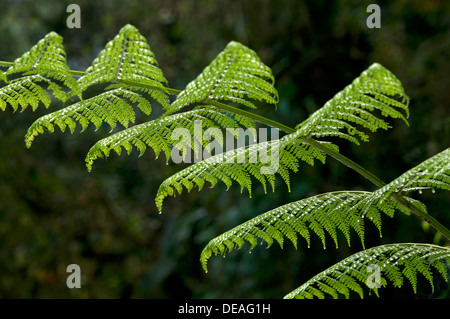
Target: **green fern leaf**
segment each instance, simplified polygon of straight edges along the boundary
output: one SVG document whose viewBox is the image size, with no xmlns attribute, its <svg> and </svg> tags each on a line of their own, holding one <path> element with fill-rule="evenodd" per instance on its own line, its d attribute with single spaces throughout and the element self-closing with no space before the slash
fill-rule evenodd
<svg viewBox="0 0 450 319">
<path fill-rule="evenodd" d="M 109 42 L 87 70 L 85 75 L 78 80 L 79 89 L 71 94 L 78 95 L 92 85 L 115 82 L 121 82 L 112 84 L 105 88 L 105 92 L 75 103 L 60 110 L 44 116 L 35 121 L 28 130 L 25 138 L 26 146 L 30 147 L 35 137 L 41 133 L 54 131 L 54 124 L 57 124 L 62 132 L 68 126 L 73 134 L 77 123 L 81 125 L 83 132 L 91 122 L 97 129 L 104 123 L 108 123 L 113 130 L 118 122 L 126 129 L 130 123 L 135 123 L 135 113 L 133 105 L 140 109 L 143 113 L 149 115 L 151 111 L 150 97 L 166 108 L 169 104 L 169 98 L 163 83 L 167 82 L 157 64 L 155 57 L 144 37 L 140 35 L 137 29 L 130 25 L 126 25 L 113 40 Z"/>
<path fill-rule="evenodd" d="M 13 108 L 14 113 L 20 106 L 23 112 L 28 106 L 31 106 L 33 111 L 37 109 L 40 103 L 43 103 L 46 108 L 48 108 L 51 102 L 51 98 L 46 89 L 45 89 L 38 83 L 42 82 L 46 82 L 47 80 L 39 75 L 31 75 L 19 79 L 10 81 L 9 84 L 4 87 L 0 88 L 0 109 L 5 111 L 8 104 Z"/>
<path fill-rule="evenodd" d="M 86 164 L 89 171 L 92 169 L 93 162 L 99 157 L 108 157 L 113 149 L 119 156 L 123 147 L 130 155 L 133 147 L 138 148 L 141 157 L 148 147 L 152 148 L 157 158 L 162 151 L 166 157 L 166 162 L 168 162 L 172 152 L 178 141 L 171 136 L 176 129 L 186 129 L 190 142 L 182 152 L 193 152 L 192 156 L 197 156 L 202 145 L 207 151 L 210 144 L 209 140 L 203 139 L 203 135 L 209 128 L 222 129 L 236 128 L 240 127 L 255 128 L 255 123 L 249 119 L 220 112 L 219 110 L 212 106 L 202 106 L 190 111 L 162 117 L 130 128 L 114 134 L 96 143 L 90 150 L 86 158 Z M 196 126 L 196 121 L 201 121 L 201 135 L 197 137 Z M 223 147 L 224 140 L 216 139 L 219 144 Z"/>
<path fill-rule="evenodd" d="M 80 93 L 90 86 L 105 83 L 119 81 L 125 82 L 129 81 L 158 89 L 155 93 L 160 96 L 158 99 L 163 106 L 168 107 L 169 103 L 168 97 L 163 84 L 168 83 L 162 71 L 158 66 L 155 56 L 146 40 L 134 26 L 128 24 L 122 28 L 114 39 L 107 43 L 105 47 L 87 70 L 85 75 L 78 80 Z"/>
<path fill-rule="evenodd" d="M 384 245 L 361 251 L 336 264 L 315 276 L 298 288 L 288 294 L 283 298 L 288 299 L 298 298 L 303 299 L 324 298 L 328 295 L 336 299 L 342 296 L 349 298 L 349 291 L 355 291 L 362 299 L 365 287 L 372 288 L 378 297 L 381 288 L 386 287 L 389 283 L 398 288 L 403 286 L 406 278 L 413 290 L 417 294 L 417 284 L 418 276 L 422 275 L 430 284 L 434 292 L 433 279 L 436 273 L 440 273 L 447 282 L 447 275 L 450 259 L 450 248 L 427 244 L 404 243 Z M 376 276 L 372 270 L 378 271 Z"/>
<path fill-rule="evenodd" d="M 362 132 L 358 130 L 352 124 L 357 124 L 374 131 L 379 128 L 389 128 L 388 124 L 382 119 L 377 118 L 374 114 L 377 109 L 382 116 L 406 119 L 399 110 L 403 111 L 408 115 L 408 103 L 409 99 L 405 94 L 400 82 L 387 70 L 378 64 L 374 64 L 359 77 L 301 124 L 297 131 L 284 137 L 282 142 L 278 146 L 280 150 L 280 165 L 277 171 L 289 186 L 289 170 L 296 172 L 298 168 L 298 160 L 303 160 L 312 165 L 314 158 L 319 158 L 323 163 L 325 159 L 324 152 L 313 145 L 312 138 L 321 138 L 325 136 L 341 136 L 358 144 L 356 136 L 364 140 L 368 140 Z M 174 195 L 173 186 L 180 190 L 181 179 L 202 178 L 211 182 L 213 187 L 221 179 L 228 187 L 234 180 L 251 193 L 251 175 L 259 180 L 265 189 L 268 181 L 273 187 L 274 181 L 274 176 L 262 176 L 258 172 L 262 165 L 258 162 L 249 164 L 246 160 L 242 165 L 230 164 L 228 162 L 235 162 L 238 157 L 248 158 L 255 155 L 261 148 L 267 147 L 267 143 L 231 152 L 224 155 L 227 159 L 226 164 L 217 164 L 223 162 L 221 157 L 212 158 L 202 163 L 198 163 L 163 182 L 156 197 L 158 207 L 161 208 L 163 197 Z M 337 151 L 337 145 L 326 143 L 327 147 Z M 341 132 L 343 128 L 348 129 L 347 133 Z M 273 145 L 278 142 L 269 142 Z M 192 189 L 188 187 L 188 192 Z"/>
<path fill-rule="evenodd" d="M 381 231 L 381 212 L 395 211 L 401 205 L 391 198 L 378 206 L 372 206 L 368 218 L 364 218 L 361 211 L 354 208 L 372 193 L 357 191 L 347 191 L 343 192 L 333 192 L 318 195 L 284 205 L 256 217 L 230 230 L 211 240 L 203 250 L 200 258 L 203 268 L 207 272 L 207 261 L 213 255 L 228 253 L 235 249 L 240 249 L 246 241 L 250 243 L 250 250 L 254 248 L 258 242 L 265 242 L 269 248 L 275 240 L 283 248 L 284 238 L 290 239 L 296 249 L 299 235 L 305 239 L 309 248 L 311 232 L 315 233 L 320 239 L 326 248 L 325 235 L 329 234 L 338 248 L 338 231 L 342 232 L 350 247 L 350 238 L 352 230 L 357 234 L 364 247 L 364 239 L 365 221 L 371 222 Z"/>
<path fill-rule="evenodd" d="M 3 81 L 8 76 L 8 84 L 0 89 L 0 107 L 3 111 L 9 103 L 15 111 L 21 106 L 22 110 L 26 109 L 28 105 L 32 106 L 33 112 L 37 107 L 41 101 L 47 109 L 51 102 L 51 98 L 47 90 L 51 90 L 54 96 L 63 102 L 67 100 L 68 94 L 66 91 L 76 90 L 77 84 L 75 80 L 72 76 L 66 62 L 65 53 L 62 43 L 62 37 L 54 32 L 48 34 L 33 47 L 14 62 L 14 65 L 10 67 L 2 77 Z"/>
<path fill-rule="evenodd" d="M 450 148 L 447 149 L 431 157 L 415 167 L 411 169 L 378 191 L 383 194 L 382 200 L 383 199 L 395 192 L 405 194 L 417 190 L 420 192 L 427 189 L 435 189 L 450 190 Z"/>
<path fill-rule="evenodd" d="M 332 237 L 337 247 L 337 228 L 343 233 L 350 246 L 350 229 L 355 230 L 364 246 L 364 221 L 368 220 L 376 226 L 381 233 L 381 212 L 392 218 L 396 210 L 409 214 L 408 205 L 414 206 L 426 213 L 426 207 L 420 202 L 408 197 L 401 197 L 406 201 L 407 206 L 402 205 L 394 195 L 405 195 L 414 190 L 435 187 L 450 191 L 450 149 L 446 149 L 406 172 L 392 182 L 371 193 L 363 192 L 340 192 L 323 194 L 282 206 L 252 219 L 240 225 L 212 240 L 205 248 L 201 256 L 201 261 L 205 271 L 207 260 L 214 254 L 223 254 L 234 249 L 241 248 L 246 240 L 251 244 L 250 250 L 254 247 L 259 239 L 266 242 L 270 246 L 275 238 L 282 248 L 284 236 L 289 238 L 296 248 L 298 234 L 302 235 L 309 244 L 310 238 L 309 230 L 314 231 L 322 241 L 325 249 L 325 234 L 328 233 Z M 417 263 L 412 269 L 408 264 L 405 269 L 406 275 L 413 283 Z M 424 268 L 422 273 L 428 277 L 429 273 Z"/>
<path fill-rule="evenodd" d="M 308 144 L 298 142 L 297 134 L 289 134 L 278 140 L 270 141 L 239 148 L 214 156 L 192 165 L 168 178 L 160 185 L 155 200 L 157 207 L 161 210 L 164 198 L 175 195 L 175 189 L 181 194 L 183 186 L 190 192 L 195 185 L 201 191 L 205 181 L 210 182 L 212 188 L 221 180 L 228 188 L 236 181 L 241 187 L 241 192 L 246 188 L 251 197 L 252 187 L 252 178 L 258 180 L 267 192 L 267 184 L 271 185 L 273 192 L 275 188 L 275 174 L 280 175 L 290 190 L 290 180 L 289 171 L 297 172 L 299 168 L 299 162 L 303 161 L 313 166 L 316 159 L 324 164 L 326 156 L 324 152 Z M 335 149 L 335 145 L 323 142 L 323 146 Z"/>
<path fill-rule="evenodd" d="M 388 199 L 396 195 L 405 195 L 417 190 L 420 192 L 425 189 L 430 189 L 434 192 L 435 189 L 450 190 L 450 147 L 424 161 L 415 167 L 406 172 L 388 184 L 375 191 L 363 201 L 358 204 L 358 208 L 370 214 L 370 207 L 374 205 L 382 205 Z M 422 211 L 426 212 L 426 207 L 419 202 L 411 199 L 405 198 L 408 203 L 418 206 Z M 405 214 L 410 212 L 405 206 L 401 209 Z"/>
<path fill-rule="evenodd" d="M 200 102 L 208 103 L 208 100 L 225 101 L 234 102 L 252 108 L 257 108 L 251 100 L 263 101 L 272 104 L 277 104 L 278 100 L 278 94 L 273 85 L 274 79 L 270 68 L 263 64 L 255 52 L 240 43 L 232 41 L 226 47 L 203 71 L 196 79 L 188 84 L 185 89 L 178 95 L 176 100 L 166 109 L 169 114 L 176 112 L 185 106 Z"/>
<path fill-rule="evenodd" d="M 359 145 L 359 140 L 364 141 L 368 141 L 370 136 L 360 128 L 367 129 L 374 132 L 380 129 L 386 129 L 390 128 L 389 124 L 381 117 L 401 118 L 408 124 L 406 117 L 409 115 L 409 98 L 405 93 L 400 81 L 388 70 L 376 62 L 372 65 L 350 84 L 337 94 L 320 109 L 311 115 L 308 119 L 304 121 L 298 126 L 305 136 L 310 136 L 316 139 L 321 139 L 325 137 L 336 137 L 345 139 Z"/>
</svg>

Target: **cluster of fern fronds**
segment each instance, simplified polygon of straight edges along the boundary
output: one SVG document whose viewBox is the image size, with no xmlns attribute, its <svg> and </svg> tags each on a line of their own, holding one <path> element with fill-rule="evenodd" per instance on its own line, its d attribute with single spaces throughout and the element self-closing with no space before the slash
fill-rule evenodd
<svg viewBox="0 0 450 319">
<path fill-rule="evenodd" d="M 63 105 L 58 109 L 37 119 L 29 128 L 24 139 L 29 148 L 39 134 L 54 132 L 56 125 L 63 133 L 68 127 L 72 134 L 79 128 L 83 131 L 92 124 L 97 129 L 107 123 L 113 131 L 118 125 L 123 129 L 93 144 L 85 159 L 87 168 L 91 170 L 96 159 L 109 157 L 112 151 L 120 155 L 124 149 L 129 154 L 136 149 L 142 156 L 149 147 L 158 156 L 163 152 L 168 163 L 175 152 L 185 159 L 192 156 L 208 155 L 165 180 L 156 194 L 156 205 L 161 211 L 165 197 L 197 188 L 201 190 L 207 182 L 211 187 L 222 181 L 228 188 L 236 184 L 251 195 L 256 183 L 275 192 L 276 178 L 281 178 L 290 190 L 290 175 L 299 172 L 304 164 L 325 163 L 327 157 L 333 157 L 370 180 L 379 188 L 374 191 L 343 191 L 327 193 L 297 200 L 264 213 L 212 239 L 203 250 L 200 259 L 205 272 L 210 257 L 241 248 L 248 242 L 250 250 L 259 242 L 265 242 L 269 248 L 276 241 L 282 248 L 286 238 L 296 247 L 302 237 L 309 245 L 311 236 L 317 235 L 325 246 L 327 235 L 338 245 L 337 235 L 342 232 L 350 246 L 352 232 L 356 234 L 364 246 L 366 224 L 371 223 L 382 233 L 382 215 L 392 216 L 397 212 L 416 215 L 429 223 L 449 239 L 449 231 L 427 212 L 425 205 L 409 196 L 416 190 L 431 189 L 450 190 L 450 149 L 444 150 L 386 184 L 371 173 L 339 152 L 339 141 L 358 144 L 369 141 L 369 133 L 389 129 L 391 119 L 400 119 L 407 123 L 409 99 L 400 82 L 389 70 L 376 63 L 372 65 L 322 107 L 294 128 L 289 127 L 253 112 L 261 102 L 276 106 L 279 99 L 271 69 L 262 62 L 254 51 L 237 42 L 230 42 L 202 72 L 180 92 L 170 87 L 148 43 L 135 27 L 127 24 L 105 47 L 85 72 L 73 71 L 68 67 L 62 38 L 54 32 L 49 33 L 30 50 L 8 66 L 7 72 L 0 72 L 0 109 L 5 110 L 9 105 L 13 110 Z M 423 275 L 433 287 L 433 279 L 437 271 L 447 280 L 450 257 L 450 248 L 429 244 L 399 243 L 365 249 L 325 270 L 290 293 L 286 297 L 304 298 L 349 297 L 352 290 L 363 299 L 365 289 L 372 289 L 378 295 L 381 288 L 389 284 L 399 288 L 407 279 L 416 292 L 418 275 Z M 236 141 L 249 132 L 255 133 L 260 126 L 280 130 L 282 137 L 220 151 L 225 145 L 223 134 L 233 129 Z M 150 116 L 155 104 L 163 109 L 162 115 L 148 122 L 136 124 L 136 109 Z M 372 276 L 367 267 L 377 267 L 379 276 L 374 286 L 369 284 Z M 206 152 L 212 148 L 211 139 L 203 136 L 215 136 L 216 153 Z M 276 166 L 268 165 L 268 158 L 276 159 Z"/>
</svg>

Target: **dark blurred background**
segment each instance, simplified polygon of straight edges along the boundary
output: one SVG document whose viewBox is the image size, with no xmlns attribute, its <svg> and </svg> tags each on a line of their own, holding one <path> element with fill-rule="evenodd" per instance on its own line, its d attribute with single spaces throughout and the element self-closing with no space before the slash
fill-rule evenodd
<svg viewBox="0 0 450 319">
<path fill-rule="evenodd" d="M 208 274 L 203 273 L 199 260 L 200 253 L 209 240 L 240 223 L 277 206 L 323 192 L 350 189 L 374 190 L 373 186 L 359 175 L 330 158 L 325 165 L 310 166 L 303 164 L 300 172 L 292 176 L 291 192 L 280 182 L 276 193 L 263 194 L 262 187 L 257 187 L 252 198 L 240 194 L 238 185 L 227 191 L 221 186 L 168 199 L 160 216 L 153 200 L 161 182 L 180 168 L 173 164 L 166 166 L 163 158 L 155 160 L 151 150 L 138 160 L 136 153 L 97 160 L 90 174 L 84 166 L 84 157 L 95 142 L 108 135 L 109 128 L 72 135 L 58 132 L 39 136 L 29 150 L 25 147 L 24 136 L 31 123 L 48 111 L 44 109 L 13 113 L 10 108 L 0 114 L 0 297 L 7 298 L 280 298 L 319 272 L 362 248 L 357 237 L 349 248 L 344 238 L 337 250 L 331 243 L 325 251 L 319 240 L 313 236 L 310 250 L 302 240 L 297 251 L 287 241 L 283 250 L 275 244 L 269 249 L 259 245 L 250 255 L 246 249 L 210 259 Z M 12 62 L 52 30 L 63 36 L 69 66 L 76 70 L 85 70 L 103 47 L 126 23 L 136 26 L 147 39 L 172 87 L 182 90 L 232 39 L 251 47 L 273 71 L 280 96 L 278 111 L 263 107 L 258 113 L 291 126 L 298 124 L 354 79 L 374 62 L 379 62 L 393 72 L 402 82 L 411 99 L 410 127 L 399 121 L 393 121 L 393 129 L 376 133 L 369 142 L 358 147 L 342 143 L 340 151 L 387 182 L 450 145 L 450 1 L 392 1 L 219 1 L 201 0 L 179 1 L 9 1 L 1 0 L 0 60 Z M 366 228 L 366 247 L 395 242 L 424 242 L 444 245 L 445 241 L 431 229 L 414 217 L 397 215 L 393 219 L 383 218 L 383 238 L 371 224 Z M 434 194 L 426 192 L 415 197 L 427 203 L 430 213 L 450 228 L 449 194 L 439 191 Z M 437 276 L 433 293 L 429 284 L 419 282 L 420 298 L 449 298 L 449 285 Z M 82 289 L 66 288 L 66 266 L 73 263 L 81 265 Z M 68 29 L 66 8 L 72 2 L 81 6 L 81 29 Z M 366 8 L 372 2 L 381 6 L 381 29 L 368 29 Z M 412 290 L 407 282 L 404 289 L 383 289 L 382 297 L 413 298 Z"/>
</svg>

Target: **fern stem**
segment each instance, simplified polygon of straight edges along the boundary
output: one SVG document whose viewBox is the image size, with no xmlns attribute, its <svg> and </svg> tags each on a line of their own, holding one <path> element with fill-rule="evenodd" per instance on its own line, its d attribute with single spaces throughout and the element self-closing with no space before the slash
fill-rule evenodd
<svg viewBox="0 0 450 319">
<path fill-rule="evenodd" d="M 360 165 L 343 155 L 328 148 L 326 148 L 316 141 L 308 137 L 298 137 L 304 142 L 310 144 L 357 172 L 378 187 L 382 187 L 386 185 L 384 182 L 375 175 Z M 297 130 L 278 122 L 248 111 L 241 109 L 216 101 L 208 99 L 204 103 L 215 106 L 223 110 L 236 114 L 242 115 L 269 126 L 277 128 L 288 134 L 293 133 Z M 408 203 L 401 195 L 393 195 L 394 198 L 401 204 L 409 209 L 414 215 L 428 223 L 437 231 L 441 233 L 450 242 L 450 231 L 433 217 L 412 203 Z M 162 92 L 166 92 L 172 95 L 178 95 L 181 91 L 173 88 L 165 87 L 164 88 L 127 80 L 117 80 L 116 82 L 131 86 L 139 87 Z M 74 76 L 84 76 L 86 73 L 82 71 L 70 70 L 69 73 Z M 14 65 L 14 62 L 0 61 L 0 67 L 10 67 Z"/>
<path fill-rule="evenodd" d="M 182 92 L 179 90 L 167 87 L 163 87 L 165 88 L 163 89 L 160 87 L 150 85 L 132 81 L 126 80 L 117 80 L 114 82 L 121 83 L 126 85 L 133 86 L 143 88 L 151 90 L 155 90 L 160 92 L 164 92 L 168 93 L 172 95 L 177 95 Z"/>
<path fill-rule="evenodd" d="M 248 111 L 231 106 L 223 103 L 208 99 L 204 102 L 207 104 L 212 105 L 224 110 L 247 117 L 251 118 L 256 121 L 279 129 L 289 134 L 295 132 L 296 130 L 290 127 L 278 122 L 259 115 Z"/>
<path fill-rule="evenodd" d="M 330 149 L 323 147 L 321 144 L 314 140 L 309 138 L 300 138 L 306 143 L 308 143 L 321 150 L 330 156 L 334 158 L 343 164 L 359 173 L 361 175 L 370 181 L 378 187 L 382 187 L 386 185 L 384 182 L 375 175 L 355 162 L 343 155 Z"/>
<path fill-rule="evenodd" d="M 14 65 L 14 62 L 12 62 L 0 61 L 0 66 L 5 67 L 10 67 Z"/>
</svg>

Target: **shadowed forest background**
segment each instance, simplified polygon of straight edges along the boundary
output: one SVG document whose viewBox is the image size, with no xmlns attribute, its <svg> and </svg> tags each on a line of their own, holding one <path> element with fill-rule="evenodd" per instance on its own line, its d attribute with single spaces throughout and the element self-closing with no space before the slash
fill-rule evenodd
<svg viewBox="0 0 450 319">
<path fill-rule="evenodd" d="M 344 237 L 337 250 L 331 243 L 324 251 L 318 237 L 312 237 L 310 248 L 301 240 L 297 251 L 288 241 L 282 250 L 276 243 L 269 250 L 260 245 L 249 254 L 246 248 L 223 257 L 212 257 L 206 275 L 201 268 L 199 256 L 208 241 L 223 232 L 259 214 L 286 203 L 324 192 L 340 190 L 374 190 L 373 185 L 351 170 L 329 157 L 325 165 L 303 165 L 298 173 L 291 176 L 291 193 L 281 181 L 273 193 L 264 194 L 262 187 L 256 188 L 252 198 L 240 194 L 240 188 L 220 186 L 167 199 L 160 216 L 153 200 L 161 182 L 181 168 L 175 164 L 165 165 L 165 158 L 155 159 L 151 149 L 140 159 L 137 152 L 96 161 L 90 174 L 84 166 L 85 155 L 96 141 L 108 135 L 109 128 L 106 124 L 98 131 L 44 134 L 38 137 L 30 149 L 26 149 L 24 139 L 27 128 L 40 116 L 52 110 L 40 109 L 14 113 L 10 107 L 0 114 L 0 298 L 280 298 L 329 266 L 362 249 L 357 237 L 349 248 Z M 429 157 L 450 146 L 450 2 L 442 0 L 414 1 L 218 1 L 200 0 L 178 1 L 1 1 L 0 60 L 14 61 L 52 30 L 63 36 L 70 69 L 84 71 L 103 48 L 126 24 L 133 24 L 148 41 L 171 87 L 182 90 L 231 41 L 238 41 L 256 51 L 262 61 L 272 69 L 280 96 L 279 109 L 267 106 L 255 112 L 293 127 L 325 103 L 373 63 L 378 62 L 393 72 L 402 82 L 407 94 L 411 97 L 409 127 L 402 121 L 392 122 L 393 129 L 376 133 L 369 142 L 358 147 L 340 143 L 342 153 L 388 182 Z M 366 230 L 366 247 L 395 242 L 437 243 L 445 246 L 445 241 L 415 217 L 396 214 L 393 219 L 383 218 L 383 237 L 369 224 Z M 449 194 L 437 191 L 414 196 L 427 204 L 429 212 L 450 228 Z M 426 283 L 419 283 L 419 298 L 450 298 L 450 286 L 436 276 L 435 291 Z M 81 267 L 82 289 L 68 289 L 66 267 L 73 262 Z M 66 8 L 72 2 L 81 6 L 81 29 L 68 29 Z M 381 29 L 368 29 L 366 8 L 372 2 L 381 6 Z M 403 289 L 382 289 L 381 297 L 414 298 L 408 282 Z M 155 113 L 160 106 L 153 103 Z"/>
</svg>

